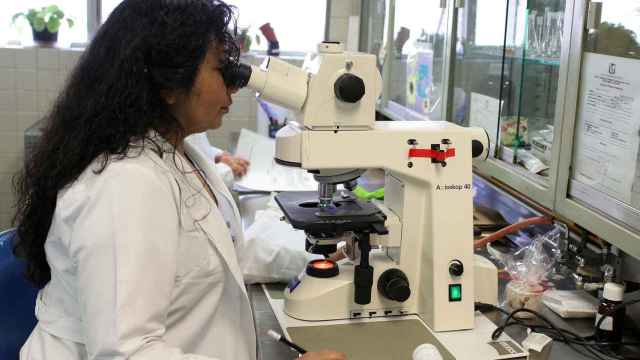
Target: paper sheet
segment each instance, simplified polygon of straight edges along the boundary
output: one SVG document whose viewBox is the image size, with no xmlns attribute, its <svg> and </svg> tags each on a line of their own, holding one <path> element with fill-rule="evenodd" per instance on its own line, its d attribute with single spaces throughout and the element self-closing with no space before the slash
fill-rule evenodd
<svg viewBox="0 0 640 360">
<path fill-rule="evenodd" d="M 471 93 L 470 106 L 470 113 L 469 126 L 476 126 L 484 128 L 488 133 L 491 144 L 496 144 L 496 136 L 499 124 L 499 112 L 501 103 L 498 99 L 477 93 Z"/>
<path fill-rule="evenodd" d="M 640 74 L 637 70 L 638 61 L 619 57 L 590 53 L 585 53 L 583 66 L 579 113 L 577 121 L 574 166 L 575 170 L 574 175 L 575 179 L 626 203 L 630 203 L 632 187 L 635 175 L 636 160 L 640 141 L 639 133 L 640 127 Z"/>
<path fill-rule="evenodd" d="M 274 159 L 275 151 L 275 141 L 267 137 L 258 134 L 249 130 L 242 129 L 240 135 L 237 146 L 235 155 L 242 157 L 250 161 L 249 172 L 235 184 L 247 189 L 265 191 L 310 191 L 317 190 L 317 183 L 307 171 L 299 168 L 286 167 L 276 164 Z"/>
</svg>

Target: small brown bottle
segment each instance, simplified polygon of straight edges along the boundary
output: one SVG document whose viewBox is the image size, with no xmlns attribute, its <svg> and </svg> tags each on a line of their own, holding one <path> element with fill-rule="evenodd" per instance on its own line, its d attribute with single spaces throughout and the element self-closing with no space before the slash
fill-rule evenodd
<svg viewBox="0 0 640 360">
<path fill-rule="evenodd" d="M 616 310 L 613 309 L 622 303 L 624 292 L 624 285 L 611 282 L 607 282 L 604 286 L 603 296 L 596 315 L 596 326 L 602 317 L 604 318 L 596 330 L 596 337 L 599 341 L 606 342 L 619 342 L 622 340 L 623 328 L 623 323 L 625 315 L 625 308 L 621 307 Z"/>
</svg>

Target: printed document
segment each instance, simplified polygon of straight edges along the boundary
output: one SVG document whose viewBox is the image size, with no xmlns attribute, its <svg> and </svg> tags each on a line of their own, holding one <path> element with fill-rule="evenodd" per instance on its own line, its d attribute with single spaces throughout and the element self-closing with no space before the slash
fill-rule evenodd
<svg viewBox="0 0 640 360">
<path fill-rule="evenodd" d="M 481 127 L 485 129 L 490 139 L 491 144 L 497 144 L 497 134 L 499 123 L 499 114 L 501 103 L 498 99 L 481 94 L 472 92 L 470 100 L 470 114 L 469 125 Z"/>
<path fill-rule="evenodd" d="M 585 52 L 583 66 L 579 108 L 575 132 L 576 140 L 574 147 L 574 175 L 575 179 L 628 204 L 631 202 L 632 188 L 636 171 L 636 162 L 640 137 L 640 73 L 637 68 L 640 61 L 624 58 Z"/>
</svg>

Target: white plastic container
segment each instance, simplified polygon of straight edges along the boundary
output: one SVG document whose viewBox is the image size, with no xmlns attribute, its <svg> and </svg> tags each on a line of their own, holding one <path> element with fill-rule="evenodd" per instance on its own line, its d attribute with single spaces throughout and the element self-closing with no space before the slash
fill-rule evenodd
<svg viewBox="0 0 640 360">
<path fill-rule="evenodd" d="M 442 360 L 441 354 L 437 348 L 433 344 L 425 343 L 418 346 L 414 351 L 412 355 L 412 360 Z"/>
</svg>

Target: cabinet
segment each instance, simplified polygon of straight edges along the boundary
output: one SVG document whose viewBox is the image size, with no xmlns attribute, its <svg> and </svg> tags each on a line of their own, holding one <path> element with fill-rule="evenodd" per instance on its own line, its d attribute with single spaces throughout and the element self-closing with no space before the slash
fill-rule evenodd
<svg viewBox="0 0 640 360">
<path fill-rule="evenodd" d="M 638 170 L 638 146 L 640 138 L 640 31 L 640 1 L 601 0 L 597 2 L 576 1 L 574 13 L 584 15 L 573 18 L 568 81 L 576 86 L 567 87 L 560 155 L 560 165 L 555 206 L 557 212 L 573 220 L 634 256 L 640 257 L 640 180 Z"/>
<path fill-rule="evenodd" d="M 462 91 L 464 102 L 460 104 L 454 102 L 449 120 L 463 125 L 484 127 L 489 134 L 493 145 L 490 160 L 477 166 L 476 171 L 481 175 L 494 178 L 531 198 L 544 207 L 553 208 L 558 165 L 558 139 L 556 135 L 561 126 L 563 99 L 557 95 L 566 85 L 566 52 L 562 45 L 564 34 L 569 31 L 564 24 L 570 13 L 564 0 L 514 0 L 503 2 L 488 0 L 468 0 L 455 11 L 457 18 L 456 39 L 457 45 L 453 57 L 453 80 L 454 93 Z"/>
<path fill-rule="evenodd" d="M 490 160 L 476 165 L 475 173 L 510 187 L 536 203 L 567 218 L 633 255 L 640 256 L 640 172 L 636 171 L 640 136 L 640 24 L 640 1 L 603 0 L 596 2 L 584 0 L 442 0 L 438 1 L 378 0 L 363 0 L 363 17 L 380 16 L 376 35 L 361 39 L 361 49 L 377 54 L 384 82 L 383 95 L 378 104 L 379 112 L 394 120 L 451 121 L 464 126 L 481 126 L 487 130 L 492 143 Z M 607 76 L 614 76 L 626 88 L 602 95 L 602 83 L 611 84 Z M 377 49 L 367 45 L 373 40 L 378 44 Z M 598 73 L 593 67 L 608 65 Z M 376 7 L 378 14 L 364 12 Z M 600 117 L 593 115 L 594 111 L 603 111 Z"/>
</svg>

